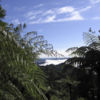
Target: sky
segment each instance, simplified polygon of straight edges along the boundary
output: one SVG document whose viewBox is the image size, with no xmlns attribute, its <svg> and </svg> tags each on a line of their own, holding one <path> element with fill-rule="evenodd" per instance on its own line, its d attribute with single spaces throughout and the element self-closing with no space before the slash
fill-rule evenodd
<svg viewBox="0 0 100 100">
<path fill-rule="evenodd" d="M 92 29 L 96 31 L 100 29 L 100 0 L 2 0 L 1 4 L 6 11 L 6 16 L 4 20 L 8 22 L 8 23 L 12 23 L 16 25 L 22 23 L 22 24 L 25 23 L 27 24 L 27 28 L 26 28 L 25 32 L 36 31 L 39 33 L 37 34 L 43 35 L 46 40 L 51 44 L 53 45 L 54 49 L 59 51 L 60 53 L 64 53 L 65 50 L 71 47 L 73 47 L 85 45 L 83 39 L 83 32 L 88 32 L 89 28 L 92 27 Z"/>
</svg>

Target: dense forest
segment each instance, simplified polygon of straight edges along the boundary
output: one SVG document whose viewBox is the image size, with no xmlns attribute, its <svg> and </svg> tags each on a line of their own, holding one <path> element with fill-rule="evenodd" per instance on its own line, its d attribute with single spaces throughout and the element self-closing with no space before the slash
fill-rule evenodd
<svg viewBox="0 0 100 100">
<path fill-rule="evenodd" d="M 72 51 L 71 55 L 73 55 L 72 57 L 67 59 L 64 63 L 57 65 L 39 66 L 35 63 L 41 53 L 43 53 L 49 55 L 55 55 L 55 51 L 57 55 L 57 53 L 53 48 L 51 44 L 50 44 L 45 40 L 44 40 L 43 36 L 37 34 L 37 32 L 33 31 L 32 32 L 28 32 L 22 36 L 23 30 L 27 27 L 26 24 L 14 26 L 13 24 L 9 24 L 2 19 L 6 16 L 6 12 L 2 7 L 0 4 L 0 100 L 100 100 L 100 69 L 100 36 L 95 33 L 90 27 L 89 32 L 85 33 L 84 34 L 84 41 L 86 42 L 86 46 L 76 47 L 69 48 L 66 52 Z"/>
</svg>

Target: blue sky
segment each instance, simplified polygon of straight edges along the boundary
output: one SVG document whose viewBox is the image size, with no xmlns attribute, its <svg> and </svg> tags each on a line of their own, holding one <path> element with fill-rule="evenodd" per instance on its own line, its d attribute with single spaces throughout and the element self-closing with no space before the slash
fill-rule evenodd
<svg viewBox="0 0 100 100">
<path fill-rule="evenodd" d="M 75 46 L 79 46 L 84 45 L 83 39 L 82 34 L 83 36 L 83 32 L 87 32 L 90 26 L 91 28 L 92 26 L 93 30 L 99 30 L 100 28 L 100 0 L 2 0 L 1 5 L 2 3 L 3 8 L 5 8 L 7 12 L 6 12 L 7 14 L 5 18 L 6 21 L 10 23 L 12 22 L 13 23 L 16 25 L 20 23 L 26 23 L 27 25 L 27 29 L 24 31 L 37 31 L 39 35 L 40 34 L 44 35 L 45 39 L 48 40 L 49 43 L 53 44 L 54 48 L 59 51 L 62 52 L 68 48 L 71 47 Z"/>
</svg>

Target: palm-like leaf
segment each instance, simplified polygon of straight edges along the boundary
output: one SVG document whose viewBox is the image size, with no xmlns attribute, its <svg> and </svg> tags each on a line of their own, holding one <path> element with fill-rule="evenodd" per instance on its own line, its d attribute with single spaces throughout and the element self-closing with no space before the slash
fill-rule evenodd
<svg viewBox="0 0 100 100">
<path fill-rule="evenodd" d="M 9 93 L 6 95 L 12 95 L 12 100 L 14 96 L 15 97 L 20 99 L 19 100 L 25 100 L 29 98 L 30 100 L 36 98 L 38 98 L 38 100 L 43 100 L 41 99 L 47 100 L 47 99 L 41 89 L 45 89 L 43 83 L 44 85 L 44 81 L 42 80 L 46 79 L 43 77 L 45 76 L 43 72 L 33 63 L 33 56 L 28 52 L 27 53 L 26 49 L 21 47 L 11 34 L 5 32 L 0 32 L 0 66 L 0 75 L 1 75 L 0 79 L 2 79 L 3 78 L 5 82 L 9 81 L 10 81 L 10 83 L 8 82 L 8 85 L 12 84 L 11 87 L 8 88 L 8 90 L 6 90 Z M 3 89 L 6 89 L 6 85 L 3 83 L 0 84 L 4 84 L 5 87 L 0 86 L 2 87 L 0 89 L 1 91 L 2 89 L 2 93 L 6 93 L 4 92 L 3 91 L 6 91 Z M 11 89 L 12 87 L 12 91 L 10 93 L 9 89 Z M 28 53 L 29 53 L 27 56 L 25 55 Z M 2 77 L 5 76 L 5 78 Z M 23 90 L 24 88 L 24 92 Z M 19 97 L 20 95 L 20 98 Z"/>
</svg>

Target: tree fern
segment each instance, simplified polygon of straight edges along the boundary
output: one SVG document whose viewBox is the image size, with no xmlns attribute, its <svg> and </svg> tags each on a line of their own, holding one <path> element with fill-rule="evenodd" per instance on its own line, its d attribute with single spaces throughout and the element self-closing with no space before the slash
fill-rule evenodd
<svg viewBox="0 0 100 100">
<path fill-rule="evenodd" d="M 27 53 L 26 49 L 21 47 L 21 45 L 17 44 L 16 40 L 14 38 L 11 34 L 7 33 L 6 34 L 2 32 L 0 32 L 0 63 L 1 67 L 0 68 L 0 72 L 1 76 L 5 76 L 4 81 L 5 79 L 5 83 L 6 81 L 10 81 L 12 85 L 11 85 L 13 89 L 12 90 L 13 95 L 15 95 L 17 91 L 17 94 L 20 94 L 20 96 L 22 96 L 20 100 L 22 99 L 26 99 L 30 98 L 30 100 L 35 97 L 36 99 L 38 96 L 43 97 L 37 100 L 43 100 L 41 99 L 47 100 L 47 99 L 41 89 L 44 89 L 42 83 L 44 83 L 44 81 L 39 82 L 39 79 L 42 80 L 46 79 L 43 77 L 45 76 L 43 72 L 34 64 L 32 56 L 29 54 L 26 58 L 26 53 Z M 17 99 L 19 95 L 17 95 L 16 96 Z M 3 87 L 5 89 L 6 87 L 7 86 Z M 23 88 L 24 90 L 20 89 Z M 37 82 L 34 81 L 37 80 Z M 8 83 L 9 85 L 11 84 L 9 83 Z M 7 92 L 11 93 L 9 91 Z M 9 89 L 10 89 L 9 87 L 8 91 Z M 4 93 L 3 91 L 2 93 Z M 2 86 L 1 87 L 2 89 Z"/>
</svg>

